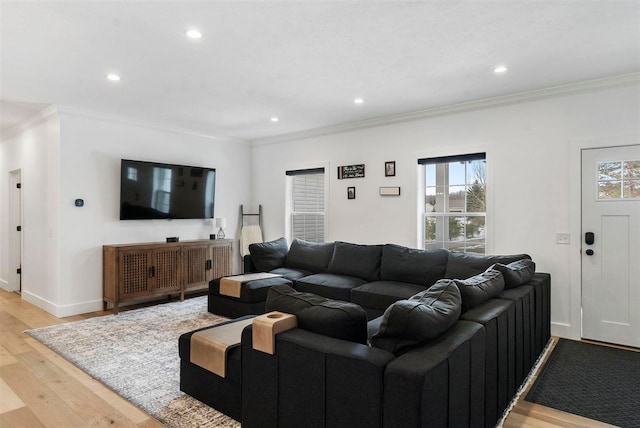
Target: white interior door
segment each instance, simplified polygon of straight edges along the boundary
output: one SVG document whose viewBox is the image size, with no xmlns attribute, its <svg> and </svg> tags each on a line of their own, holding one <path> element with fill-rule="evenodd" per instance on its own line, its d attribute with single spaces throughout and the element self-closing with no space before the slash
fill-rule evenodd
<svg viewBox="0 0 640 428">
<path fill-rule="evenodd" d="M 631 346 L 640 347 L 640 145 L 594 149 L 586 149 L 582 151 L 582 315 L 582 338 Z"/>
</svg>

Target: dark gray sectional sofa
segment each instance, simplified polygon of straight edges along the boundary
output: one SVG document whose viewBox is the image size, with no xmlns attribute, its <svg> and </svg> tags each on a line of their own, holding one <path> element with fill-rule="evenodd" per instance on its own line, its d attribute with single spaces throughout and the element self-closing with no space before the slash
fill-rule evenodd
<svg viewBox="0 0 640 428">
<path fill-rule="evenodd" d="M 276 353 L 271 355 L 252 349 L 252 326 L 244 330 L 240 349 L 234 352 L 235 381 L 241 380 L 241 403 L 235 402 L 232 417 L 242 421 L 243 427 L 489 427 L 495 425 L 524 380 L 550 338 L 550 275 L 534 272 L 535 266 L 528 255 L 489 256 L 449 252 L 445 250 L 422 251 L 395 245 L 359 245 L 342 242 L 317 244 L 296 240 L 290 246 L 283 239 L 251 247 L 251 256 L 245 257 L 245 271 L 267 271 L 284 275 L 283 283 L 250 289 L 243 302 L 219 295 L 219 285 L 213 280 L 210 287 L 209 310 L 228 316 L 238 316 L 275 310 L 297 314 L 300 327 L 276 335 Z M 181 368 L 190 379 L 185 381 L 187 393 L 195 388 L 200 396 L 208 394 L 199 385 L 208 384 L 207 375 L 190 366 L 188 359 L 188 334 L 180 339 Z M 335 310 L 354 315 L 348 326 L 342 321 L 331 322 Z M 312 317 L 297 312 L 305 306 L 313 306 Z M 326 324 L 321 329 L 314 325 L 315 319 Z M 214 399 L 213 406 L 224 412 Z M 234 313 L 227 312 L 230 303 Z"/>
</svg>

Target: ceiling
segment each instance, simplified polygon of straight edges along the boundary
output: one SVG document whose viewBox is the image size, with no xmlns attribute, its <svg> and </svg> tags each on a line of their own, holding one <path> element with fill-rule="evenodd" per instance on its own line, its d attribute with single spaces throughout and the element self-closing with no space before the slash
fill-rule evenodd
<svg viewBox="0 0 640 428">
<path fill-rule="evenodd" d="M 595 79 L 640 72 L 640 0 L 559 1 L 339 1 L 233 1 L 61 1 L 35 2 L 3 0 L 0 4 L 0 110 L 4 130 L 49 104 L 148 121 L 212 136 L 251 140 L 366 120 Z M 185 29 L 196 27 L 204 34 L 198 41 L 185 37 Z M 119 82 L 108 81 L 104 76 L 115 71 L 122 77 Z M 507 73 L 493 73 L 497 64 L 508 67 Z M 363 104 L 353 104 L 356 96 L 364 99 Z"/>
</svg>

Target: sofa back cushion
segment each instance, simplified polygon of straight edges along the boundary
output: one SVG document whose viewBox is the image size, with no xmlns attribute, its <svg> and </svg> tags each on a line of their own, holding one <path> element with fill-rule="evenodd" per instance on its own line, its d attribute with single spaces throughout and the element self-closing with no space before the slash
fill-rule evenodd
<svg viewBox="0 0 640 428">
<path fill-rule="evenodd" d="M 492 269 L 500 271 L 504 277 L 505 283 L 505 288 L 508 289 L 523 285 L 531 280 L 535 272 L 535 263 L 529 259 L 523 259 L 518 261 L 507 264 L 497 263 L 491 267 Z"/>
<path fill-rule="evenodd" d="M 496 263 L 508 264 L 523 259 L 532 259 L 529 255 L 525 254 L 511 255 L 483 255 L 471 253 L 449 252 L 445 277 L 449 279 L 466 279 L 483 272 L 491 266 Z"/>
<path fill-rule="evenodd" d="M 378 331 L 371 339 L 371 346 L 383 349 L 398 355 L 432 340 L 439 336 L 451 327 L 458 319 L 461 313 L 461 296 L 458 288 L 453 280 L 441 279 L 428 289 L 413 296 L 409 299 L 396 302 L 385 311 Z"/>
<path fill-rule="evenodd" d="M 291 268 L 299 269 L 315 273 L 322 273 L 326 272 L 334 250 L 334 243 L 315 243 L 295 238 L 291 245 L 285 262 L 285 266 Z"/>
<path fill-rule="evenodd" d="M 283 237 L 276 240 L 262 243 L 254 243 L 249 245 L 249 251 L 251 256 L 251 260 L 256 270 L 260 272 L 267 272 L 284 266 L 286 257 L 288 252 L 288 245 L 286 239 Z"/>
<path fill-rule="evenodd" d="M 367 344 L 367 322 L 366 313 L 363 308 L 353 303 L 328 299 L 311 293 L 299 292 L 287 285 L 272 286 L 267 295 L 265 306 L 266 312 L 279 311 L 296 315 L 299 328 L 327 336 L 358 343 Z"/>
<path fill-rule="evenodd" d="M 337 241 L 335 244 L 335 249 L 331 260 L 328 267 L 328 272 L 334 274 L 346 275 L 364 279 L 371 282 L 380 279 L 380 270 L 382 250 L 382 245 L 361 245 Z"/>
<path fill-rule="evenodd" d="M 448 251 L 443 249 L 427 250 L 414 249 L 392 244 L 388 244 L 383 247 L 381 262 L 381 279 L 384 281 L 391 281 L 404 282 L 426 286 L 430 286 L 440 279 L 444 277 L 446 269 L 448 257 Z"/>
<path fill-rule="evenodd" d="M 462 300 L 462 312 L 465 312 L 493 297 L 495 297 L 502 292 L 505 287 L 505 281 L 503 276 L 499 271 L 492 269 L 488 269 L 487 271 L 464 280 L 456 279 L 454 281 L 459 288 Z"/>
</svg>

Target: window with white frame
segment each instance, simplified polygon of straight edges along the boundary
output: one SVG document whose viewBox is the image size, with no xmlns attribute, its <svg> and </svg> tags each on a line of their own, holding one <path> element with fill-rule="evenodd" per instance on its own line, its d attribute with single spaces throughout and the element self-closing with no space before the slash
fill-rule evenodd
<svg viewBox="0 0 640 428">
<path fill-rule="evenodd" d="M 324 242 L 325 236 L 325 181 L 324 168 L 308 169 L 287 171 L 286 174 L 289 178 L 290 182 L 290 206 L 288 212 L 290 216 L 290 235 L 291 239 L 299 238 L 307 241 L 318 242 Z"/>
<path fill-rule="evenodd" d="M 425 249 L 445 248 L 451 251 L 485 253 L 486 241 L 486 153 L 475 153 L 463 155 L 419 159 L 418 163 L 424 168 L 424 195 L 423 236 Z"/>
</svg>

